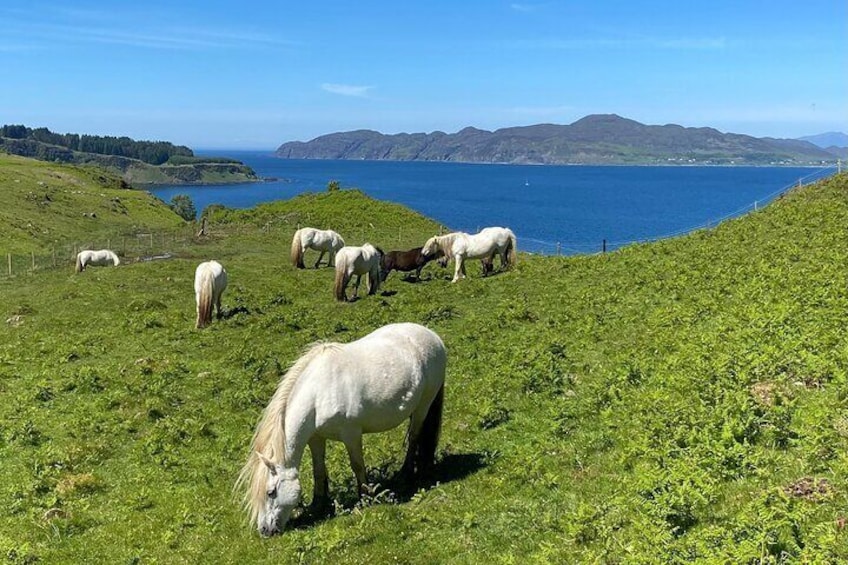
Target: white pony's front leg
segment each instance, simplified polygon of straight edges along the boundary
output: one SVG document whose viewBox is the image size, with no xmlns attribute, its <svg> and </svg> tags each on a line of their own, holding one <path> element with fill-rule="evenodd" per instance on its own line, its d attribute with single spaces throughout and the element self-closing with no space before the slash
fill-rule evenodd
<svg viewBox="0 0 848 565">
<path fill-rule="evenodd" d="M 320 263 L 323 258 L 326 251 L 325 250 L 321 250 L 318 258 L 315 264 L 315 265 L 316 270 L 318 268 Z"/>
<path fill-rule="evenodd" d="M 366 482 L 366 471 L 363 454 L 362 445 L 362 437 L 361 432 L 352 431 L 345 437 L 341 439 L 346 446 L 348 453 L 351 467 L 356 478 L 357 486 L 357 492 L 360 497 L 363 493 L 363 486 Z"/>
<path fill-rule="evenodd" d="M 452 282 L 456 282 L 462 278 L 465 278 L 464 271 L 464 256 L 460 255 L 456 255 L 454 259 L 455 261 L 455 274 L 453 278 Z"/>
<path fill-rule="evenodd" d="M 315 508 L 320 508 L 324 506 L 329 502 L 328 477 L 325 458 L 326 448 L 326 440 L 316 435 L 310 439 L 308 443 L 312 457 L 313 469 L 313 497 L 311 505 Z"/>
</svg>

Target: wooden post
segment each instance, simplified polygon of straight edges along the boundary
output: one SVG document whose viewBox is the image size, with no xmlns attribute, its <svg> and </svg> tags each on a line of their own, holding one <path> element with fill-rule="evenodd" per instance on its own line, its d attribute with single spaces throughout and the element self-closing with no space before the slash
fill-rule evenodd
<svg viewBox="0 0 848 565">
<path fill-rule="evenodd" d="M 607 240 L 605 239 L 603 239 L 602 246 L 602 252 L 605 253 L 606 253 L 607 249 Z"/>
<path fill-rule="evenodd" d="M 201 222 L 201 227 L 198 233 L 197 232 L 197 237 L 202 237 L 206 235 L 207 219 L 204 215 Z"/>
<path fill-rule="evenodd" d="M 31 259 L 32 269 L 34 272 L 35 268 L 35 255 L 33 250 L 31 253 Z"/>
<path fill-rule="evenodd" d="M 55 269 L 56 266 L 56 253 L 55 246 L 53 246 L 52 251 L 52 264 Z"/>
<path fill-rule="evenodd" d="M 8 255 L 7 253 L 8 267 L 8 273 L 10 277 L 12 274 L 12 260 L 10 252 Z"/>
<path fill-rule="evenodd" d="M 561 255 L 561 243 L 559 242 L 557 242 L 556 247 L 556 252 L 557 256 Z"/>
<path fill-rule="evenodd" d="M 152 231 L 149 235 L 150 249 L 154 248 L 153 247 L 153 236 L 154 238 Z"/>
</svg>

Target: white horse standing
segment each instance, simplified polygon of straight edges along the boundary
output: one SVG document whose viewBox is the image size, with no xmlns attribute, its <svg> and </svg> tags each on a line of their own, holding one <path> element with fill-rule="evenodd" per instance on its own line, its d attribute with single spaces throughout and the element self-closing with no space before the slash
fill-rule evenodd
<svg viewBox="0 0 848 565">
<path fill-rule="evenodd" d="M 366 477 L 362 446 L 362 434 L 388 431 L 408 419 L 407 450 L 402 470 L 408 475 L 426 473 L 434 462 L 442 420 L 446 355 L 444 344 L 436 333 L 418 324 L 403 323 L 384 326 L 356 341 L 347 344 L 323 343 L 315 345 L 300 357 L 281 380 L 254 433 L 249 457 L 240 474 L 236 488 L 246 487 L 245 506 L 262 536 L 268 536 L 282 530 L 300 497 L 301 490 L 298 472 L 306 446 L 310 447 L 314 479 L 313 506 L 328 502 L 328 481 L 325 457 L 326 440 L 337 440 L 345 444 L 360 493 Z"/>
<path fill-rule="evenodd" d="M 227 273 L 221 264 L 213 260 L 199 264 L 196 269 L 194 287 L 196 296 L 197 310 L 196 328 L 203 328 L 211 322 L 213 308 L 217 306 L 217 312 L 219 319 L 221 315 L 221 296 L 227 286 Z"/>
<path fill-rule="evenodd" d="M 116 254 L 112 251 L 107 249 L 97 251 L 87 250 L 80 251 L 76 257 L 75 272 L 83 272 L 87 266 L 119 266 L 120 260 Z"/>
<path fill-rule="evenodd" d="M 455 232 L 440 236 L 435 236 L 429 239 L 422 248 L 422 253 L 429 255 L 442 251 L 447 259 L 454 259 L 455 265 L 455 272 L 452 283 L 466 276 L 464 259 L 492 259 L 496 253 L 500 256 L 501 264 L 501 269 L 514 266 L 516 262 L 517 243 L 515 235 L 509 228 L 495 227 L 486 227 L 477 234 L 472 235 L 462 232 Z"/>
<path fill-rule="evenodd" d="M 291 256 L 292 264 L 298 268 L 305 268 L 303 257 L 305 249 L 309 248 L 321 252 L 315 264 L 316 269 L 323 258 L 325 253 L 329 253 L 328 260 L 328 266 L 333 266 L 335 256 L 339 249 L 345 246 L 345 241 L 337 232 L 330 230 L 321 230 L 309 227 L 305 227 L 297 230 L 293 236 L 291 250 Z"/>
<path fill-rule="evenodd" d="M 366 242 L 362 247 L 350 246 L 342 247 L 336 255 L 334 295 L 338 301 L 347 301 L 346 288 L 352 276 L 357 274 L 357 278 L 353 294 L 353 299 L 357 297 L 362 275 L 368 274 L 368 294 L 372 295 L 376 293 L 379 287 L 381 276 L 381 259 L 383 255 L 382 250 Z"/>
</svg>

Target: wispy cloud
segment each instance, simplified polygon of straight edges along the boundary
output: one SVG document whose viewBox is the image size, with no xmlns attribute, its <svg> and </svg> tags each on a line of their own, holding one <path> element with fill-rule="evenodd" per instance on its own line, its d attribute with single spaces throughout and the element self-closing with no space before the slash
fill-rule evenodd
<svg viewBox="0 0 848 565">
<path fill-rule="evenodd" d="M 282 46 L 295 44 L 277 36 L 255 30 L 238 30 L 198 26 L 175 26 L 171 24 L 173 18 L 153 13 L 112 12 L 93 10 L 57 9 L 44 14 L 19 10 L 0 10 L 4 17 L 4 34 L 6 41 L 18 40 L 19 44 L 44 48 L 75 44 L 93 43 L 122 45 L 140 48 L 197 50 L 216 49 L 242 49 L 254 47 Z"/>
<path fill-rule="evenodd" d="M 609 49 L 628 49 L 641 48 L 669 50 L 721 50 L 729 46 L 729 42 L 723 37 L 713 38 L 585 38 L 563 39 L 555 38 L 524 40 L 517 40 L 510 43 L 513 48 L 530 49 L 563 50 Z"/>
<path fill-rule="evenodd" d="M 368 97 L 370 91 L 375 88 L 372 86 L 362 86 L 328 83 L 322 83 L 321 88 L 325 91 L 343 96 L 356 97 Z"/>
<path fill-rule="evenodd" d="M 518 3 L 510 3 L 510 8 L 515 11 L 527 13 L 531 12 L 535 12 L 539 6 L 538 4 Z"/>
</svg>

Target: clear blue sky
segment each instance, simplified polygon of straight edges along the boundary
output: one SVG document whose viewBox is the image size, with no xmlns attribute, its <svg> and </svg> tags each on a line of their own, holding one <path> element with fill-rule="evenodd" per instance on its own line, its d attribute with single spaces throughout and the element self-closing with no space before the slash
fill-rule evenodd
<svg viewBox="0 0 848 565">
<path fill-rule="evenodd" d="M 678 124 L 760 136 L 791 137 L 848 130 L 848 0 L 712 0 L 708 2 L 595 0 L 591 1 L 330 1 L 114 0 L 29 0 L 0 3 L 0 124 L 23 124 L 57 131 L 165 140 L 198 148 L 275 148 L 284 141 L 305 140 L 330 132 L 364 128 L 386 133 L 455 131 L 469 125 L 486 129 L 541 123 L 569 124 L 590 113 L 614 113 L 648 124 Z"/>
</svg>

